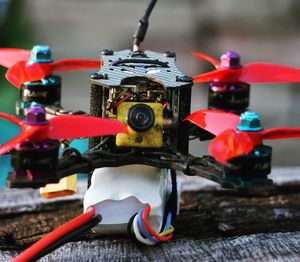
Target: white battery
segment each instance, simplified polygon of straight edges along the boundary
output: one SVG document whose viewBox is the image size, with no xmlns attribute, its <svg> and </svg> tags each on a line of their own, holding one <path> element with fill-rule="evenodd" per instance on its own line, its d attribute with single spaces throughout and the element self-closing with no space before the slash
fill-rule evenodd
<svg viewBox="0 0 300 262">
<path fill-rule="evenodd" d="M 146 206 L 146 204 L 150 204 L 151 208 L 151 212 L 148 220 L 153 229 L 158 233 L 161 228 L 165 210 L 166 203 L 172 191 L 171 177 L 168 170 L 144 165 L 128 165 L 126 166 L 107 168 L 100 168 L 95 170 L 92 175 L 91 184 L 84 197 L 84 210 L 93 205 L 97 213 L 102 216 L 102 221 L 92 230 L 96 233 L 107 234 L 114 234 L 127 233 L 127 229 L 128 223 L 132 216 L 139 212 L 140 209 Z"/>
</svg>

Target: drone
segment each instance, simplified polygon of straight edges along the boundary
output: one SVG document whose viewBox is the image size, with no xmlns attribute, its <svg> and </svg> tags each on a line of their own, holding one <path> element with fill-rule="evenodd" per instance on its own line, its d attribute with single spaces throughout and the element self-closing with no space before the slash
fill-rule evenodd
<svg viewBox="0 0 300 262">
<path fill-rule="evenodd" d="M 241 66 L 239 54 L 231 50 L 222 55 L 220 61 L 199 52 L 193 52 L 195 56 L 212 64 L 216 70 L 191 77 L 181 72 L 175 65 L 176 55 L 172 50 L 161 53 L 142 49 L 141 44 L 144 40 L 148 28 L 150 15 L 157 1 L 151 0 L 134 33 L 132 49 L 117 51 L 107 49 L 101 50 L 101 60 L 83 59 L 66 59 L 53 61 L 49 46 L 38 45 L 29 50 L 10 48 L 0 49 L 0 64 L 8 69 L 6 73 L 7 80 L 19 89 L 19 99 L 16 105 L 16 113 L 19 117 L 0 112 L 0 117 L 19 126 L 21 130 L 20 134 L 0 146 L 0 154 L 11 154 L 11 163 L 14 170 L 8 174 L 7 186 L 13 188 L 42 188 L 42 196 L 50 198 L 74 193 L 74 174 L 83 173 L 88 174 L 88 188 L 84 198 L 84 213 L 58 228 L 31 246 L 13 260 L 18 261 L 35 260 L 41 258 L 75 237 L 90 230 L 96 234 L 128 234 L 138 241 L 147 245 L 156 245 L 170 240 L 175 229 L 173 225 L 177 214 L 180 191 L 176 181 L 177 173 L 181 172 L 188 176 L 198 176 L 219 183 L 223 190 L 249 195 L 266 195 L 276 188 L 268 177 L 271 171 L 272 148 L 262 143 L 266 139 L 300 138 L 300 128 L 281 128 L 263 129 L 260 114 L 248 110 L 251 83 L 271 83 L 300 82 L 300 69 L 274 64 L 256 62 Z M 52 74 L 57 71 L 83 70 L 91 69 L 98 70 L 90 75 L 91 91 L 90 112 L 64 110 L 61 104 L 61 77 Z M 208 108 L 191 113 L 191 92 L 193 83 L 209 82 Z M 202 139 L 212 139 L 208 149 L 210 156 L 194 156 L 189 153 L 189 141 L 196 138 Z M 89 138 L 89 149 L 82 154 L 69 143 L 78 138 Z"/>
</svg>

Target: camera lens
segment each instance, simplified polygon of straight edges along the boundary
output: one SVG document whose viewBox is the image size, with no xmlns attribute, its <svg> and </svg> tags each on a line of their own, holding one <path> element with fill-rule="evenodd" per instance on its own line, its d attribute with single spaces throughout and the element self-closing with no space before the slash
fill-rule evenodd
<svg viewBox="0 0 300 262">
<path fill-rule="evenodd" d="M 129 126 L 133 129 L 138 132 L 143 132 L 149 129 L 153 126 L 155 119 L 155 115 L 153 109 L 149 106 L 145 104 L 137 104 L 129 108 L 127 116 L 127 121 Z"/>
</svg>

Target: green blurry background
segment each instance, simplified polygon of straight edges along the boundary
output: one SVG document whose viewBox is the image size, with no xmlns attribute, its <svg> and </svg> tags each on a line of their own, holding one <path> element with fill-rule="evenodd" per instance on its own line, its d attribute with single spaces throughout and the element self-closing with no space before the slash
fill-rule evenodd
<svg viewBox="0 0 300 262">
<path fill-rule="evenodd" d="M 194 49 L 216 57 L 226 50 L 234 50 L 240 53 L 243 63 L 254 61 L 265 61 L 300 67 L 300 0 L 254 0 L 250 1 L 232 0 L 159 0 L 150 19 L 150 26 L 143 47 L 157 51 L 174 50 L 177 54 L 177 66 L 188 75 L 194 75 L 213 68 L 190 55 Z M 31 48 L 34 44 L 41 43 L 50 45 L 54 58 L 77 57 L 98 58 L 100 50 L 106 48 L 117 50 L 131 48 L 132 34 L 147 2 L 146 0 L 58 0 L 0 0 L 0 47 L 10 47 Z M 251 91 L 251 108 L 261 113 L 264 126 L 268 128 L 278 126 L 300 126 L 299 116 L 300 108 L 300 84 L 288 84 L 286 85 L 253 85 Z M 63 106 L 67 109 L 80 109 L 89 111 L 89 71 L 63 73 Z M 273 146 L 273 165 L 300 165 L 300 140 L 283 140 L 267 143 Z M 5 81 L 4 70 L 1 70 L 0 111 L 13 113 L 16 99 L 18 94 L 17 90 Z M 205 107 L 207 103 L 207 84 L 198 84 L 194 86 L 192 111 Z M 191 146 L 192 153 L 201 155 L 207 153 L 207 142 L 194 142 Z M 2 143 L 16 131 L 0 122 L 1 138 Z M 1 157 L 1 180 L 4 176 L 9 163 L 6 157 Z"/>
<path fill-rule="evenodd" d="M 30 23 L 27 14 L 21 11 L 24 10 L 24 1 L 13 0 L 9 1 L 2 1 L 0 3 L 0 16 L 1 14 L 0 23 L 0 47 L 12 47 L 31 48 L 34 42 L 34 34 L 30 27 Z M 4 76 L 6 70 L 4 68 L 0 68 L 0 100 L 1 98 L 0 107 L 0 111 L 15 114 L 15 102 L 18 96 L 18 90 L 9 83 L 6 80 Z M 1 129 L 0 143 L 3 143 L 18 133 L 19 129 L 15 125 L 11 124 L 4 120 L 0 120 L 0 131 Z M 10 163 L 10 158 L 8 154 L 0 158 L 0 166 L 1 170 L 0 177 L 0 187 L 4 185 L 7 173 L 11 170 Z"/>
</svg>

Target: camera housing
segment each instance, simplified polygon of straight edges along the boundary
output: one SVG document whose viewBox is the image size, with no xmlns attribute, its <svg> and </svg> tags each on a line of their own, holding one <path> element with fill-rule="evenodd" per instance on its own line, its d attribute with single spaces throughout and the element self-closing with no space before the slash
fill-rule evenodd
<svg viewBox="0 0 300 262">
<path fill-rule="evenodd" d="M 128 126 L 129 135 L 122 134 L 120 133 L 116 135 L 116 145 L 120 147 L 124 146 L 131 147 L 158 148 L 162 147 L 163 143 L 163 108 L 162 104 L 158 103 L 151 103 L 129 102 L 122 102 L 117 108 L 117 120 L 129 125 Z"/>
</svg>

